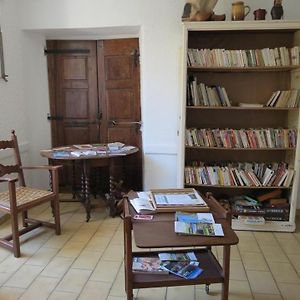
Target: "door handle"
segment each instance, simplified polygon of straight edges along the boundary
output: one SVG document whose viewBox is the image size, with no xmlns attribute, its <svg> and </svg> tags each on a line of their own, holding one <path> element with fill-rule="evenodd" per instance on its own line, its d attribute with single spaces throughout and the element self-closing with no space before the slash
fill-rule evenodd
<svg viewBox="0 0 300 300">
<path fill-rule="evenodd" d="M 54 120 L 60 121 L 64 119 L 62 116 L 53 116 L 49 114 L 51 113 L 48 113 L 47 116 L 47 120 L 51 121 Z"/>
<path fill-rule="evenodd" d="M 111 121 L 110 121 L 113 126 L 122 125 L 137 125 L 141 126 L 142 125 L 142 121 L 119 121 L 113 120 Z"/>
</svg>

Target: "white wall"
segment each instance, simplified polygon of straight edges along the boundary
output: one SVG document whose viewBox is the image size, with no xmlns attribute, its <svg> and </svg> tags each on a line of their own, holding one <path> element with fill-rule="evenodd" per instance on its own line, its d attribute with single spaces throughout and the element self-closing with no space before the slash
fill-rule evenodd
<svg viewBox="0 0 300 300">
<path fill-rule="evenodd" d="M 143 132 L 145 172 L 144 185 L 145 189 L 157 187 L 174 187 L 177 183 L 177 138 L 179 106 L 181 99 L 181 48 L 182 44 L 181 17 L 185 0 L 68 0 L 0 0 L 0 20 L 4 37 L 5 62 L 9 80 L 8 84 L 0 81 L 0 136 L 6 135 L 10 128 L 16 128 L 22 142 L 28 142 L 30 146 L 31 161 L 39 163 L 43 160 L 39 157 L 39 150 L 50 146 L 50 125 L 46 119 L 46 115 L 49 110 L 49 105 L 47 81 L 46 58 L 43 54 L 44 42 L 47 37 L 56 38 L 91 38 L 98 39 L 119 36 L 136 36 L 140 37 L 141 63 L 141 93 Z M 286 19 L 297 19 L 299 12 L 299 0 L 287 0 L 283 2 Z M 273 0 L 256 1 L 244 1 L 251 6 L 252 10 L 259 8 L 266 8 L 268 12 L 267 18 L 270 18 L 270 10 L 273 4 Z M 216 13 L 226 12 L 228 21 L 230 18 L 231 1 L 225 0 L 217 2 Z M 252 11 L 246 19 L 253 19 Z M 22 62 L 24 66 L 22 73 Z"/>
</svg>

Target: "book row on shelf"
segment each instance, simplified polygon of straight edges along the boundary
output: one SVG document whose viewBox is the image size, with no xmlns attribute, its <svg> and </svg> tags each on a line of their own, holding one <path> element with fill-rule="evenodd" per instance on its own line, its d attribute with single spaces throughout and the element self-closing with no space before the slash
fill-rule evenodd
<svg viewBox="0 0 300 300">
<path fill-rule="evenodd" d="M 186 130 L 185 140 L 186 146 L 197 147 L 207 147 L 230 148 L 235 148 L 239 149 L 244 148 L 258 149 L 265 148 L 295 148 L 297 141 L 297 130 L 295 129 L 270 128 L 258 129 L 224 129 L 214 128 L 216 129 L 206 128 L 200 129 L 194 128 L 190 128 Z"/>
<path fill-rule="evenodd" d="M 300 53 L 300 46 L 296 46 L 291 48 L 283 47 L 270 48 L 237 50 L 221 49 L 188 49 L 187 56 L 188 60 L 187 62 L 188 66 L 209 67 L 269 67 L 292 66 L 299 65 L 300 61 L 299 57 Z"/>
<path fill-rule="evenodd" d="M 203 83 L 197 83 L 197 79 L 195 77 L 191 76 L 189 79 L 187 90 L 187 106 L 219 106 L 230 107 L 231 104 L 229 99 L 225 88 L 221 86 L 215 85 L 217 86 L 208 86 Z"/>
<path fill-rule="evenodd" d="M 291 108 L 295 108 L 299 107 L 300 103 L 300 90 L 298 89 L 294 89 L 290 90 L 282 91 L 277 91 L 273 92 L 269 100 L 266 105 L 268 107 L 277 107 L 281 108 L 286 107 Z"/>
<path fill-rule="evenodd" d="M 215 164 L 210 165 L 199 162 L 193 162 L 191 166 L 186 166 L 184 172 L 185 184 L 190 185 L 206 185 L 233 186 L 256 187 L 290 187 L 291 185 L 294 174 L 294 169 L 290 168 L 286 162 L 268 164 L 264 163 L 231 163 L 219 165 Z"/>
</svg>

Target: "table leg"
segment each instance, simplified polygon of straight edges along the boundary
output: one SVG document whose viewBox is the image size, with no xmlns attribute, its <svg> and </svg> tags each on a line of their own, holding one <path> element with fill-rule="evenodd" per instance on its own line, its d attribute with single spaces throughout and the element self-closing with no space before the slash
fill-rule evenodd
<svg viewBox="0 0 300 300">
<path fill-rule="evenodd" d="M 230 263 L 230 245 L 225 245 L 223 248 L 223 270 L 224 282 L 222 285 L 222 300 L 228 300 L 229 292 L 229 281 Z"/>
<path fill-rule="evenodd" d="M 85 207 L 86 211 L 86 221 L 87 223 L 90 219 L 91 206 L 90 197 L 90 169 L 87 160 L 84 160 L 83 162 L 82 185 L 82 197 L 83 203 Z"/>
</svg>

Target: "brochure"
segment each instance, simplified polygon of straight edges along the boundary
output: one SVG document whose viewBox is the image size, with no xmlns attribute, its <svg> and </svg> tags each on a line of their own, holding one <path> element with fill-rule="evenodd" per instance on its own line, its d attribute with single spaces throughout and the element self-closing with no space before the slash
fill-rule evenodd
<svg viewBox="0 0 300 300">
<path fill-rule="evenodd" d="M 224 232 L 223 231 L 222 226 L 223 225 L 214 223 L 215 224 L 199 223 L 191 223 L 185 222 L 175 221 L 175 232 L 179 234 L 190 235 L 194 235 L 215 236 L 224 236 Z"/>
<path fill-rule="evenodd" d="M 132 268 L 133 272 L 140 273 L 163 274 L 168 274 L 168 271 L 162 268 L 161 265 L 161 260 L 157 257 L 134 257 L 133 259 L 133 263 Z"/>
<path fill-rule="evenodd" d="M 194 252 L 187 252 L 183 253 L 159 253 L 158 255 L 161 261 L 197 261 L 197 260 L 196 256 Z"/>
<path fill-rule="evenodd" d="M 210 213 L 192 213 L 180 212 L 176 212 L 175 216 L 175 220 L 177 221 L 193 223 L 207 223 L 211 224 L 215 223 L 215 221 L 213 215 Z"/>
<path fill-rule="evenodd" d="M 163 269 L 167 270 L 171 273 L 178 276 L 182 277 L 186 279 L 194 279 L 198 277 L 203 271 L 199 266 L 199 262 L 191 261 L 179 261 L 181 262 L 173 261 L 168 261 L 166 262 L 162 262 L 161 266 L 162 266 Z"/>
</svg>

